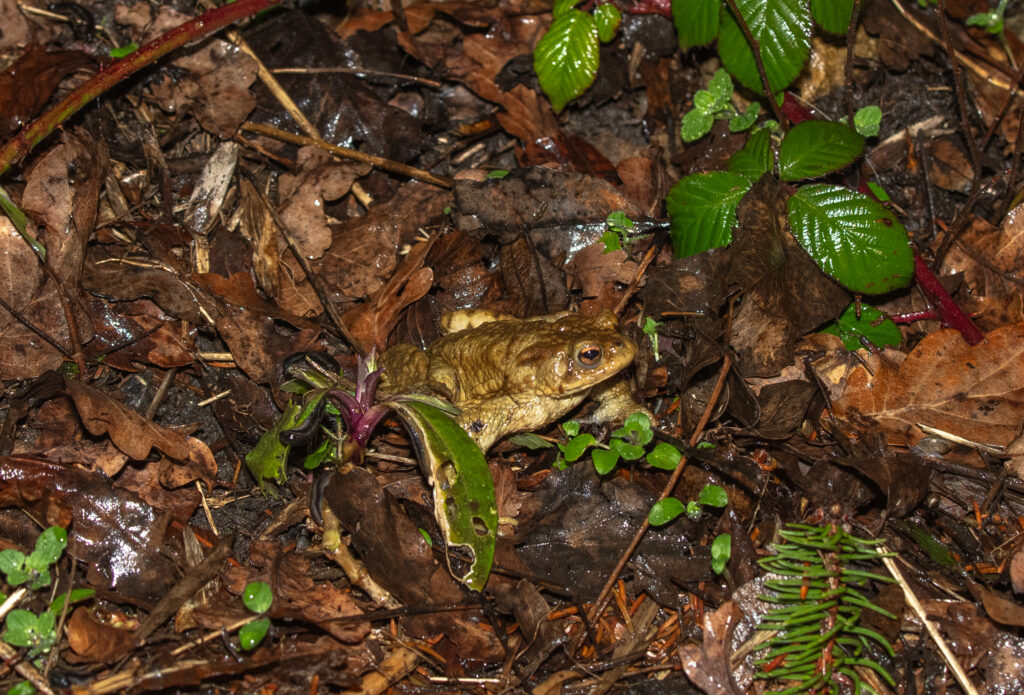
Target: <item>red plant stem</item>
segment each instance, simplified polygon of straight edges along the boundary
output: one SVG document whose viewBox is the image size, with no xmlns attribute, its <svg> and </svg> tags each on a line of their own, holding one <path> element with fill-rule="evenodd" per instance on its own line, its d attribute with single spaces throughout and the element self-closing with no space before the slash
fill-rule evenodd
<svg viewBox="0 0 1024 695">
<path fill-rule="evenodd" d="M 139 70 L 181 46 L 210 34 L 232 23 L 278 4 L 284 0 L 236 0 L 238 1 L 209 11 L 176 27 L 127 56 L 111 63 L 68 95 L 56 105 L 24 128 L 0 150 L 0 175 L 22 159 L 39 143 L 61 124 L 93 100 Z"/>
<path fill-rule="evenodd" d="M 915 254 L 915 278 L 921 290 L 937 311 L 944 324 L 959 331 L 965 340 L 971 345 L 976 345 L 984 339 L 983 335 L 970 319 L 960 308 L 952 298 L 919 254 Z"/>
</svg>

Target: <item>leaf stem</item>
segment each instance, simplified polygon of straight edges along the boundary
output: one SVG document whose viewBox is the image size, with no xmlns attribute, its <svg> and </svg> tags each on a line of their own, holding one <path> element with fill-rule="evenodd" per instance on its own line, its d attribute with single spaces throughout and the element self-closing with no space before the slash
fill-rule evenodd
<svg viewBox="0 0 1024 695">
<path fill-rule="evenodd" d="M 933 305 L 944 323 L 960 332 L 966 341 L 971 345 L 977 345 L 984 339 L 983 335 L 947 292 L 937 277 L 931 270 L 920 255 L 915 253 L 914 257 L 915 267 L 915 278 L 919 287 Z"/>
<path fill-rule="evenodd" d="M 750 45 L 756 67 L 762 82 L 765 97 L 767 98 L 775 116 L 781 127 L 785 131 L 787 121 L 775 98 L 761 58 L 759 43 L 752 33 L 735 0 L 725 0 Z"/>
</svg>

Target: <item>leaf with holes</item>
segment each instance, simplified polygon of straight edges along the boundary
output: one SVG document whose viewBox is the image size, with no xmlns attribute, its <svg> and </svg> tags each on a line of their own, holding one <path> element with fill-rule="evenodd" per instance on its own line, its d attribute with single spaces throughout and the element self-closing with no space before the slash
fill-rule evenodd
<svg viewBox="0 0 1024 695">
<path fill-rule="evenodd" d="M 705 45 L 711 43 L 719 33 L 719 15 L 721 0 L 674 0 L 671 4 L 671 11 L 681 49 L 685 51 L 695 46 Z"/>
<path fill-rule="evenodd" d="M 599 64 L 599 38 L 596 20 L 588 13 L 572 9 L 555 18 L 547 33 L 539 41 L 534 51 L 534 68 L 542 88 L 549 98 L 555 111 L 560 112 L 568 102 L 582 94 L 594 82 Z"/>
<path fill-rule="evenodd" d="M 473 558 L 468 571 L 460 577 L 453 566 L 449 554 L 448 563 L 452 575 L 475 591 L 483 591 L 493 562 L 498 518 L 493 482 L 484 457 L 479 448 L 451 417 L 436 407 L 416 400 L 396 400 L 387 404 L 395 409 L 407 426 L 419 458 L 432 486 L 435 505 L 435 517 L 448 547 L 460 547 Z"/>
<path fill-rule="evenodd" d="M 835 185 L 818 184 L 801 187 L 787 202 L 788 219 L 793 234 L 822 270 L 852 291 L 868 294 L 879 294 L 908 285 L 913 275 L 914 263 L 906 229 L 891 212 L 869 197 Z"/>
<path fill-rule="evenodd" d="M 735 209 L 752 184 L 749 178 L 737 173 L 717 171 L 690 175 L 677 182 L 670 191 L 666 199 L 667 210 L 670 218 L 670 231 L 675 257 L 687 257 L 710 249 L 727 245 L 732 241 L 731 230 L 738 222 Z"/>
<path fill-rule="evenodd" d="M 806 0 L 735 0 L 737 5 L 760 49 L 760 54 L 772 93 L 776 93 L 787 87 L 800 73 L 809 56 L 812 26 L 811 15 Z M 718 49 L 723 65 L 745 86 L 760 94 L 764 90 L 755 62 L 753 52 L 740 26 L 726 5 L 722 3 Z"/>
<path fill-rule="evenodd" d="M 812 120 L 803 122 L 793 127 L 783 140 L 779 149 L 779 170 L 781 181 L 791 181 L 822 176 L 846 167 L 858 158 L 863 151 L 865 142 L 863 136 L 845 125 L 826 121 Z"/>
</svg>

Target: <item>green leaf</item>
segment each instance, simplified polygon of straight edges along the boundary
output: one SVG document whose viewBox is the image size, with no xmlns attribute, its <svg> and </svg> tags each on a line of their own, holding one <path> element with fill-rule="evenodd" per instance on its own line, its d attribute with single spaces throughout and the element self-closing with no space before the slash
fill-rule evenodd
<svg viewBox="0 0 1024 695">
<path fill-rule="evenodd" d="M 656 362 L 660 361 L 658 330 L 662 323 L 655 321 L 652 317 L 647 316 L 641 330 L 648 338 L 651 344 L 654 357 Z"/>
<path fill-rule="evenodd" d="M 486 176 L 487 179 L 502 179 L 508 176 L 509 172 L 508 170 L 500 169 L 494 169 L 496 170 L 489 171 Z"/>
<path fill-rule="evenodd" d="M 868 188 L 877 199 L 882 202 L 888 202 L 891 200 L 887 192 L 879 185 L 873 182 L 867 182 Z"/>
<path fill-rule="evenodd" d="M 260 581 L 254 581 L 249 583 L 243 588 L 242 598 L 243 604 L 251 611 L 257 613 L 265 613 L 271 607 L 273 599 L 273 593 L 270 586 L 264 582 Z"/>
<path fill-rule="evenodd" d="M 591 457 L 595 467 L 596 472 L 600 475 L 605 475 L 611 472 L 617 464 L 619 459 L 619 452 L 612 450 L 600 449 L 596 449 L 592 452 Z"/>
<path fill-rule="evenodd" d="M 581 1 L 579 0 L 555 0 L 555 1 L 552 13 L 554 18 L 557 18 L 563 16 Z"/>
<path fill-rule="evenodd" d="M 588 433 L 584 433 L 573 437 L 565 444 L 559 444 L 558 447 L 567 461 L 571 462 L 579 460 L 588 448 L 595 445 L 596 441 L 592 434 Z"/>
<path fill-rule="evenodd" d="M 13 571 L 19 571 L 23 569 L 26 558 L 25 554 L 20 551 L 13 549 L 6 549 L 0 552 L 0 572 L 7 574 Z"/>
<path fill-rule="evenodd" d="M 714 111 L 720 110 L 730 105 L 734 89 L 732 81 L 727 71 L 719 67 L 714 74 L 708 84 L 708 93 L 712 96 L 713 100 Z"/>
<path fill-rule="evenodd" d="M 719 15 L 721 0 L 671 0 L 671 11 L 680 47 L 684 52 L 695 46 L 707 45 L 715 39 L 719 32 Z"/>
<path fill-rule="evenodd" d="M 734 154 L 728 161 L 728 171 L 744 176 L 750 180 L 757 180 L 765 173 L 771 169 L 773 163 L 770 133 L 767 129 L 760 129 L 751 135 L 742 149 Z"/>
<path fill-rule="evenodd" d="M 783 140 L 779 149 L 779 168 L 780 178 L 784 181 L 791 181 L 820 176 L 836 171 L 850 164 L 860 156 L 864 148 L 864 137 L 845 125 L 826 121 L 811 120 L 803 122 L 793 127 Z"/>
<path fill-rule="evenodd" d="M 72 604 L 80 602 L 90 598 L 95 595 L 95 590 L 90 588 L 75 588 L 70 593 L 70 603 Z M 65 601 L 69 598 L 68 594 L 60 594 L 50 603 L 50 609 L 55 615 L 59 615 L 63 610 Z"/>
<path fill-rule="evenodd" d="M 601 236 L 600 240 L 604 245 L 604 249 L 603 253 L 607 253 L 618 250 L 621 250 L 621 238 L 617 233 L 611 230 L 607 230 Z"/>
<path fill-rule="evenodd" d="M 680 128 L 680 133 L 681 139 L 685 142 L 694 142 L 709 133 L 714 123 L 714 117 L 695 108 L 683 115 Z"/>
<path fill-rule="evenodd" d="M 7 629 L 3 636 L 4 641 L 13 646 L 30 648 L 30 655 L 34 656 L 50 649 L 56 641 L 55 620 L 55 615 L 50 609 L 37 616 L 28 610 L 16 609 L 8 613 L 5 624 Z"/>
<path fill-rule="evenodd" d="M 7 192 L 0 186 L 0 208 L 13 224 L 21 237 L 30 246 L 40 259 L 45 262 L 46 258 L 46 249 L 44 245 L 27 232 L 27 219 L 25 214 L 14 203 Z"/>
<path fill-rule="evenodd" d="M 593 11 L 594 18 L 597 25 L 598 36 L 601 42 L 606 43 L 614 39 L 620 25 L 622 17 L 620 12 L 616 6 L 610 3 L 607 3 L 596 7 Z"/>
<path fill-rule="evenodd" d="M 261 618 L 247 623 L 240 628 L 238 634 L 239 640 L 239 644 L 242 650 L 248 651 L 257 647 L 266 635 L 272 622 L 267 618 Z"/>
<path fill-rule="evenodd" d="M 580 430 L 580 422 L 573 420 L 569 420 L 562 423 L 561 427 L 568 437 L 573 437 L 579 434 Z"/>
<path fill-rule="evenodd" d="M 629 415 L 625 420 L 622 427 L 613 431 L 611 436 L 629 440 L 628 441 L 641 447 L 650 442 L 653 437 L 652 424 L 650 419 L 647 414 L 637 411 Z"/>
<path fill-rule="evenodd" d="M 678 449 L 672 445 L 666 442 L 659 442 L 646 456 L 646 461 L 652 466 L 664 470 L 672 471 L 677 468 L 681 460 L 682 456 Z"/>
<path fill-rule="evenodd" d="M 683 513 L 684 507 L 681 501 L 674 497 L 666 497 L 653 505 L 648 515 L 648 521 L 651 526 L 661 526 L 670 522 Z"/>
<path fill-rule="evenodd" d="M 291 447 L 280 441 L 280 434 L 285 431 L 297 428 L 313 414 L 317 404 L 324 394 L 320 393 L 302 406 L 289 402 L 285 407 L 284 412 L 272 428 L 265 432 L 255 446 L 245 457 L 246 466 L 259 486 L 266 492 L 268 481 L 284 482 L 287 458 Z"/>
<path fill-rule="evenodd" d="M 33 553 L 27 558 L 25 564 L 26 568 L 38 571 L 46 570 L 52 565 L 57 562 L 67 545 L 67 532 L 61 527 L 53 526 L 44 530 L 37 539 Z"/>
<path fill-rule="evenodd" d="M 693 98 L 694 109 L 703 114 L 714 115 L 718 108 L 715 97 L 709 90 L 698 90 Z"/>
<path fill-rule="evenodd" d="M 871 198 L 839 186 L 819 184 L 801 187 L 787 202 L 788 218 L 793 234 L 822 270 L 852 291 L 867 294 L 880 294 L 908 285 L 913 275 L 913 256 L 905 228 L 893 214 Z"/>
<path fill-rule="evenodd" d="M 703 505 L 720 508 L 725 507 L 728 503 L 728 496 L 726 491 L 718 485 L 709 484 L 704 486 L 698 496 L 698 502 Z"/>
<path fill-rule="evenodd" d="M 336 461 L 338 452 L 337 442 L 330 437 L 325 437 L 315 450 L 303 459 L 303 468 L 307 470 L 314 470 L 323 465 L 332 463 Z"/>
<path fill-rule="evenodd" d="M 737 5 L 755 39 L 759 44 L 762 60 L 772 93 L 777 93 L 784 89 L 799 75 L 809 56 L 812 22 L 807 0 L 737 0 Z M 723 65 L 745 86 L 758 93 L 764 91 L 754 59 L 753 52 L 736 20 L 727 5 L 722 3 L 718 49 Z"/>
<path fill-rule="evenodd" d="M 832 34 L 845 35 L 852 19 L 854 0 L 811 0 L 811 12 L 814 19 L 821 27 Z"/>
<path fill-rule="evenodd" d="M 486 583 L 493 561 L 498 521 L 494 484 L 482 452 L 465 431 L 448 415 L 436 407 L 419 401 L 403 400 L 389 403 L 406 423 L 433 490 L 436 517 L 447 547 L 460 546 L 474 558 L 468 570 L 461 578 L 456 573 L 448 556 L 449 572 L 473 591 L 481 591 Z"/>
<path fill-rule="evenodd" d="M 622 459 L 629 461 L 638 460 L 644 455 L 644 448 L 623 439 L 613 438 L 609 441 L 609 449 L 617 453 Z"/>
<path fill-rule="evenodd" d="M 881 108 L 876 105 L 868 105 L 858 110 L 854 116 L 854 126 L 857 132 L 866 137 L 874 137 L 878 136 L 880 129 L 880 124 L 883 114 Z"/>
<path fill-rule="evenodd" d="M 37 691 L 35 687 L 27 681 L 20 681 L 6 691 L 6 695 L 34 695 Z"/>
<path fill-rule="evenodd" d="M 139 46 L 137 43 L 133 42 L 120 47 L 110 49 L 109 53 L 111 58 L 117 59 L 122 58 L 138 50 Z"/>
<path fill-rule="evenodd" d="M 712 569 L 716 574 L 721 574 L 731 555 L 731 534 L 720 534 L 714 540 L 711 545 Z"/>
<path fill-rule="evenodd" d="M 556 113 L 561 111 L 568 102 L 582 94 L 594 82 L 599 64 L 599 40 L 596 22 L 592 15 L 573 9 L 555 19 L 547 33 L 539 41 L 534 52 L 534 68 L 542 88 L 549 98 Z"/>
<path fill-rule="evenodd" d="M 686 516 L 693 521 L 698 521 L 702 515 L 701 506 L 697 501 L 691 500 L 686 503 L 685 510 Z"/>
<path fill-rule="evenodd" d="M 728 245 L 731 241 L 731 229 L 738 224 L 736 208 L 753 183 L 747 177 L 731 172 L 716 171 L 694 174 L 683 178 L 672 187 L 665 201 L 670 219 L 670 231 L 675 257 L 687 257 L 710 249 Z"/>
<path fill-rule="evenodd" d="M 736 133 L 745 131 L 755 123 L 760 113 L 760 104 L 756 102 L 752 102 L 748 104 L 745 113 L 731 117 L 729 121 L 729 126 L 730 132 Z"/>
<path fill-rule="evenodd" d="M 860 303 L 860 318 L 857 317 L 857 303 L 851 303 L 837 320 L 820 331 L 840 337 L 848 350 L 856 350 L 864 347 L 860 339 L 862 337 L 879 347 L 889 346 L 898 347 L 902 340 L 902 335 L 897 325 L 880 311 L 872 306 Z"/>
</svg>

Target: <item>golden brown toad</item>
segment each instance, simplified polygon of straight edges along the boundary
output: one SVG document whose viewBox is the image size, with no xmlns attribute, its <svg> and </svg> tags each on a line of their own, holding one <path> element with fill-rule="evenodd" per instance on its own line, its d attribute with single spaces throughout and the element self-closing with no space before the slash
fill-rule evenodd
<svg viewBox="0 0 1024 695">
<path fill-rule="evenodd" d="M 622 419 L 636 410 L 646 410 L 632 399 L 623 380 L 614 378 L 632 362 L 637 349 L 635 343 L 621 333 L 617 318 L 607 310 L 592 318 L 569 312 L 523 319 L 481 310 L 456 311 L 441 318 L 443 336 L 423 350 L 410 345 L 399 345 L 388 349 L 379 360 L 384 370 L 381 388 L 389 392 L 431 392 L 446 398 L 462 411 L 457 420 L 484 452 L 501 437 L 514 433 L 538 429 L 566 415 L 590 394 L 602 403 L 591 418 L 600 422 Z"/>
</svg>

